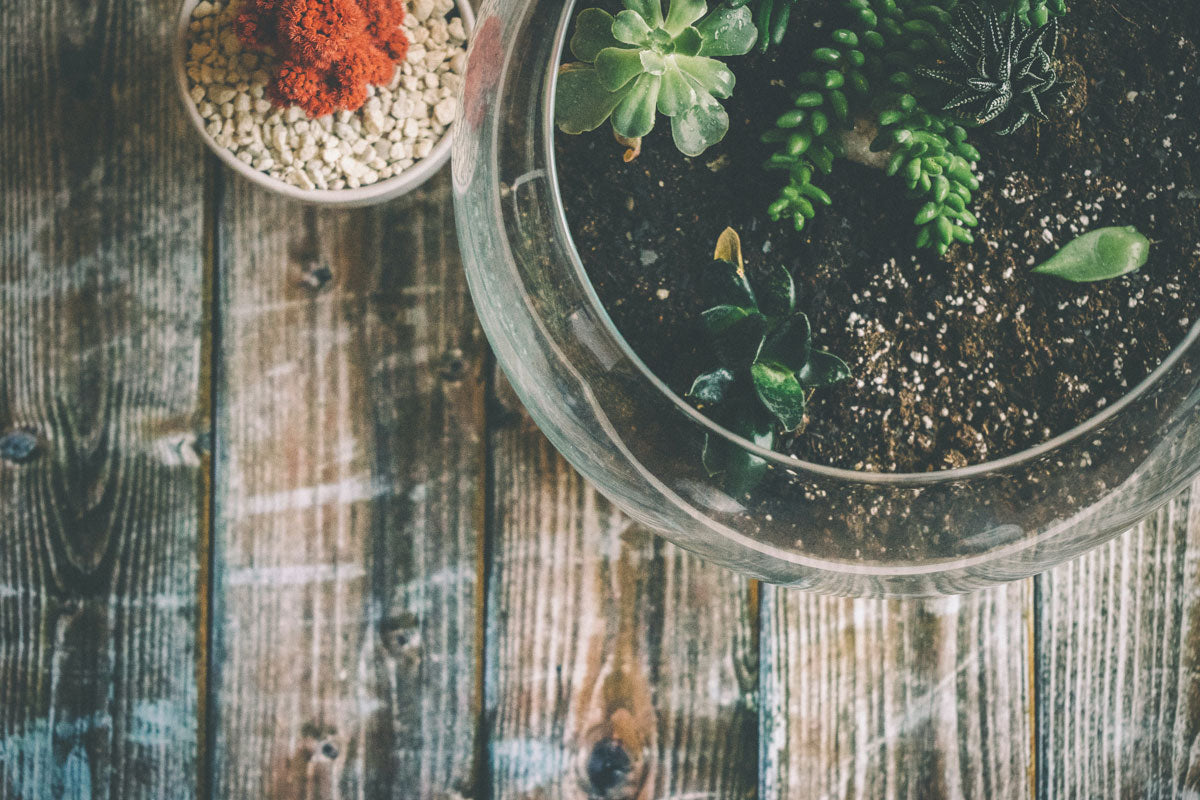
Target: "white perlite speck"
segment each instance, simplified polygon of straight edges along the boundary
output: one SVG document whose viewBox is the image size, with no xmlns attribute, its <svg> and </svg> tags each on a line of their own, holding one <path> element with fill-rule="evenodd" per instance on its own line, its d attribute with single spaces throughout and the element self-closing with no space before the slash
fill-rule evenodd
<svg viewBox="0 0 1200 800">
<path fill-rule="evenodd" d="M 203 1 L 195 7 L 189 27 L 186 70 L 189 80 L 189 97 L 205 121 L 205 129 L 217 144 L 251 167 L 294 186 L 309 190 L 355 188 L 393 177 L 428 155 L 457 115 L 457 95 L 465 68 L 466 33 L 461 19 L 444 17 L 455 8 L 454 0 L 410 0 L 403 23 L 410 41 L 409 51 L 388 86 L 369 86 L 367 102 L 356 112 L 340 112 L 310 121 L 299 107 L 277 108 L 266 99 L 270 56 L 244 51 L 233 29 L 238 4 Z"/>
</svg>

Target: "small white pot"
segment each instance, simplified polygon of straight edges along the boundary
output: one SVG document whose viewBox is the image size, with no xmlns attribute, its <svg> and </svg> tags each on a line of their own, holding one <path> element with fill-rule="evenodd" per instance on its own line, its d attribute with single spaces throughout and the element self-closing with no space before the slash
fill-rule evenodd
<svg viewBox="0 0 1200 800">
<path fill-rule="evenodd" d="M 187 35 L 192 13 L 199 0 L 184 0 L 178 20 L 173 58 L 178 89 L 189 119 L 202 139 L 224 164 L 253 183 L 271 192 L 309 204 L 349 207 L 371 205 L 396 198 L 418 187 L 434 175 L 449 160 L 455 123 L 448 127 L 428 156 L 416 162 L 399 174 L 366 186 L 336 190 L 304 189 L 290 184 L 259 171 L 235 157 L 231 151 L 217 143 L 207 131 L 204 120 L 189 96 L 189 84 L 186 72 Z M 474 24 L 474 16 L 468 0 L 456 0 L 458 11 L 469 36 Z"/>
</svg>

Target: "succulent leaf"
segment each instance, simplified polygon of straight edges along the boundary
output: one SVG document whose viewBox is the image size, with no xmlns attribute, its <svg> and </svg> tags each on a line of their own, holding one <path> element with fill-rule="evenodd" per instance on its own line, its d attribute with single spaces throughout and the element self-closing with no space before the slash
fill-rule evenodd
<svg viewBox="0 0 1200 800">
<path fill-rule="evenodd" d="M 714 59 L 700 56 L 691 56 L 677 55 L 674 60 L 679 69 L 697 86 L 715 97 L 722 98 L 728 98 L 731 94 L 734 87 L 734 74 L 722 63 Z"/>
<path fill-rule="evenodd" d="M 730 306 L 719 306 L 705 311 L 702 315 L 721 365 L 733 369 L 753 362 L 761 349 L 767 327 L 767 320 L 756 310 Z"/>
<path fill-rule="evenodd" d="M 773 316 L 782 318 L 786 318 L 794 312 L 796 301 L 796 293 L 794 281 L 789 271 L 778 265 L 758 281 L 755 285 L 759 308 L 769 317 Z"/>
<path fill-rule="evenodd" d="M 565 133 L 576 134 L 595 129 L 609 118 L 613 110 L 622 100 L 629 90 L 625 89 L 614 92 L 606 88 L 600 80 L 596 70 L 591 64 L 576 64 L 565 67 L 559 74 L 556 95 L 556 123 Z"/>
<path fill-rule="evenodd" d="M 723 139 L 728 130 L 729 124 L 728 116 L 724 109 L 708 92 L 701 89 L 698 93 L 698 103 L 672 119 L 672 129 L 673 139 L 678 149 L 684 154 L 690 156 L 697 156 L 704 152 L 707 148 Z M 695 83 L 691 83 L 694 89 L 698 87 Z"/>
<path fill-rule="evenodd" d="M 686 80 L 673 61 L 668 63 L 663 76 L 663 80 L 658 99 L 658 108 L 659 112 L 669 117 L 674 117 L 696 104 L 697 98 L 696 92 Z"/>
<path fill-rule="evenodd" d="M 601 83 L 610 91 L 615 91 L 625 86 L 644 72 L 640 50 L 620 47 L 610 47 L 600 51 L 595 61 L 595 67 Z"/>
<path fill-rule="evenodd" d="M 653 129 L 658 96 L 662 77 L 647 72 L 640 75 L 627 95 L 612 111 L 612 122 L 614 131 L 628 139 L 635 139 L 646 135 Z"/>
<path fill-rule="evenodd" d="M 673 52 L 678 55 L 689 56 L 695 56 L 702 50 L 704 42 L 702 37 L 697 28 L 690 26 L 681 31 L 673 40 L 671 44 Z"/>
<path fill-rule="evenodd" d="M 662 27 L 663 19 L 661 0 L 623 0 L 626 9 L 633 11 L 643 18 L 651 28 L 657 28 Z"/>
<path fill-rule="evenodd" d="M 760 35 L 754 25 L 750 10 L 744 6 L 738 7 L 722 6 L 703 19 L 695 26 L 702 38 L 703 44 L 698 54 L 711 57 L 736 56 L 746 54 L 753 46 Z"/>
<path fill-rule="evenodd" d="M 794 372 L 802 370 L 809 361 L 812 353 L 811 342 L 812 338 L 811 325 L 805 314 L 798 312 L 781 323 L 765 342 L 760 355 L 760 359 L 773 361 L 789 368 Z"/>
<path fill-rule="evenodd" d="M 1080 236 L 1070 242 L 1048 260 L 1034 269 L 1033 273 L 1049 275 L 1073 282 L 1091 282 L 1111 279 L 1136 271 L 1146 264 L 1149 258 L 1150 240 L 1133 226 L 1122 227 L 1118 226 L 1094 230 Z"/>
<path fill-rule="evenodd" d="M 758 361 L 751 366 L 751 373 L 758 398 L 787 431 L 795 430 L 803 424 L 806 408 L 806 396 L 805 391 L 796 378 L 794 371 L 780 364 Z"/>
<path fill-rule="evenodd" d="M 819 350 L 813 350 L 807 363 L 797 373 L 798 380 L 807 389 L 814 389 L 827 387 L 851 377 L 851 371 L 847 364 L 840 358 L 828 352 Z"/>
<path fill-rule="evenodd" d="M 762 479 L 766 471 L 766 461 L 758 455 L 749 452 L 718 436 L 707 435 L 701 459 L 710 476 L 723 475 L 726 490 L 735 497 L 740 497 L 754 488 Z M 774 449 L 776 438 L 773 425 L 767 415 L 750 410 L 740 415 L 735 414 L 726 426 L 735 434 L 767 450 Z"/>
<path fill-rule="evenodd" d="M 758 304 L 753 290 L 743 271 L 730 261 L 717 259 L 707 265 L 701 280 L 701 287 L 706 300 L 715 305 L 732 305 L 747 308 L 757 308 Z"/>
<path fill-rule="evenodd" d="M 718 405 L 726 400 L 730 387 L 734 384 L 735 378 L 734 374 L 731 370 L 724 368 L 719 369 L 703 374 L 697 377 L 687 395 L 695 400 L 701 405 Z"/>
<path fill-rule="evenodd" d="M 707 8 L 705 0 L 670 0 L 668 14 L 663 28 L 673 37 L 678 35 L 686 28 L 696 22 L 705 15 Z"/>
<path fill-rule="evenodd" d="M 610 37 L 614 37 L 621 42 L 632 45 L 649 46 L 652 30 L 643 17 L 634 11 L 626 9 L 618 13 L 615 18 L 611 18 L 608 31 Z M 585 14 L 600 9 L 587 9 L 580 14 L 577 24 L 577 37 Z"/>
<path fill-rule="evenodd" d="M 589 8 L 581 12 L 576 22 L 576 30 L 570 41 L 571 52 L 580 61 L 589 63 L 594 62 L 600 51 L 606 48 L 619 46 L 619 41 L 614 36 L 614 17 L 604 10 L 597 8 Z"/>
</svg>

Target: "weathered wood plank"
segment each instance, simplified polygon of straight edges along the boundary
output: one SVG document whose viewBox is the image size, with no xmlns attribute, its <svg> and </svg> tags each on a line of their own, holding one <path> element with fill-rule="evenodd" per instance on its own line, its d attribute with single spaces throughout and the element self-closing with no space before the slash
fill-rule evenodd
<svg viewBox="0 0 1200 800">
<path fill-rule="evenodd" d="M 764 800 L 791 798 L 849 798 L 935 800 L 942 798 L 1028 798 L 1032 790 L 1029 668 L 1030 583 L 1023 582 L 973 595 L 928 601 L 858 600 L 823 597 L 774 588 L 763 590 L 762 774 Z"/>
<path fill-rule="evenodd" d="M 610 506 L 567 465 L 529 423 L 511 414 L 492 433 L 494 495 L 488 611 L 486 705 L 489 720 L 491 797 L 499 798 L 749 798 L 756 792 L 756 716 L 754 705 L 757 680 L 756 599 L 752 582 L 703 562 L 637 527 Z M 516 407 L 501 379 L 501 406 Z"/>
<path fill-rule="evenodd" d="M 1038 795 L 1043 798 L 1122 798 L 1160 800 L 1200 796 L 1200 506 L 1191 500 L 1200 492 L 1199 483 L 1129 533 L 1078 560 L 1036 578 L 1039 597 L 1038 646 Z"/>
<path fill-rule="evenodd" d="M 201 371 L 203 303 L 203 160 L 174 95 L 168 53 L 175 4 L 166 1 L 53 2 L 0 4 L 0 370 L 0 798 L 192 798 L 196 790 L 196 681 L 197 547 L 206 492 L 198 446 L 208 427 Z"/>
<path fill-rule="evenodd" d="M 214 723 L 213 786 L 215 797 L 422 798 L 472 790 L 478 709 L 477 593 L 484 498 L 483 342 L 469 307 L 453 234 L 448 170 L 425 189 L 377 210 L 339 212 L 308 210 L 261 195 L 240 181 L 232 182 L 221 216 L 220 363 L 216 484 L 219 497 L 215 540 Z"/>
</svg>

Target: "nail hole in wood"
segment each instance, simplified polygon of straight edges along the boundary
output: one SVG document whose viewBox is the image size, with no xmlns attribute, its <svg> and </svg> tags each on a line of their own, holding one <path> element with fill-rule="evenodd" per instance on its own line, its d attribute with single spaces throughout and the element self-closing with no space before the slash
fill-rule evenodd
<svg viewBox="0 0 1200 800">
<path fill-rule="evenodd" d="M 333 760 L 337 758 L 339 754 L 338 748 L 331 742 L 326 741 L 322 746 L 321 751 L 322 755 L 331 760 Z"/>
<path fill-rule="evenodd" d="M 17 464 L 22 464 L 31 460 L 37 455 L 38 447 L 38 439 L 32 432 L 25 430 L 13 430 L 0 437 L 0 459 Z"/>
</svg>

